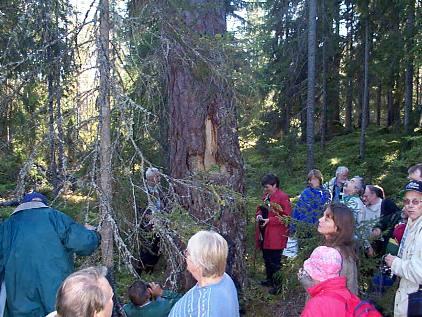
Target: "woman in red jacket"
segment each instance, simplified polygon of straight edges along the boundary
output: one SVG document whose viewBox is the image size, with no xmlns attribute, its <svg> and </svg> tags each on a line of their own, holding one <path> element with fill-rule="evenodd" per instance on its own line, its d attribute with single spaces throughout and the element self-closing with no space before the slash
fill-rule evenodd
<svg viewBox="0 0 422 317">
<path fill-rule="evenodd" d="M 280 268 L 282 251 L 286 246 L 288 234 L 288 228 L 284 221 L 283 216 L 290 216 L 291 212 L 291 208 L 289 196 L 279 189 L 279 181 L 278 177 L 272 174 L 267 174 L 262 180 L 262 185 L 264 189 L 264 194 L 262 198 L 264 205 L 257 208 L 256 218 L 259 225 L 256 231 L 256 237 L 257 247 L 262 249 L 266 272 L 266 281 L 261 282 L 265 286 L 273 286 L 273 276 Z"/>
</svg>

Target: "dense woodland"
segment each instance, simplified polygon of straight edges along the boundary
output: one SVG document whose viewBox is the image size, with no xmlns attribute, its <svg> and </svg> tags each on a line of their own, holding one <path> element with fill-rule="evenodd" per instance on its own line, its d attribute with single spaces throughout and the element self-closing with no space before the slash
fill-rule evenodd
<svg viewBox="0 0 422 317">
<path fill-rule="evenodd" d="M 348 165 L 352 174 L 365 176 L 368 181 L 382 185 L 389 196 L 397 199 L 409 166 L 421 161 L 422 153 L 422 71 L 421 2 L 414 0 L 327 1 L 273 0 L 261 1 L 221 0 L 127 1 L 6 0 L 0 3 L 0 195 L 2 200 L 18 198 L 31 188 L 46 193 L 55 207 L 70 214 L 80 221 L 100 225 L 102 236 L 101 252 L 87 261 L 100 262 L 116 272 L 116 285 L 120 291 L 136 273 L 132 265 L 146 239 L 138 220 L 150 200 L 143 174 L 148 166 L 160 168 L 166 213 L 156 215 L 154 232 L 161 237 L 162 271 L 156 277 L 170 287 L 182 289 L 190 284 L 184 269 L 183 247 L 189 237 L 200 228 L 214 228 L 228 240 L 230 249 L 227 269 L 242 292 L 242 300 L 247 316 L 269 315 L 268 308 L 282 316 L 296 315 L 288 306 L 294 286 L 286 282 L 277 300 L 264 296 L 255 281 L 263 264 L 253 260 L 253 213 L 260 196 L 260 176 L 271 171 L 280 175 L 283 189 L 294 198 L 302 191 L 308 169 L 320 168 L 327 179 L 333 176 L 337 165 Z M 380 299 L 380 303 L 388 316 L 388 299 Z M 13 209 L 2 208 L 1 215 L 6 218 Z"/>
</svg>

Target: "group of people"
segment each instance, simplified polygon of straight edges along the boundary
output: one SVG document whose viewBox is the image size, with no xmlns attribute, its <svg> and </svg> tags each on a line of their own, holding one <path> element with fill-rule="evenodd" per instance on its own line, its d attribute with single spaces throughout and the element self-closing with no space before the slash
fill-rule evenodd
<svg viewBox="0 0 422 317">
<path fill-rule="evenodd" d="M 348 178 L 348 170 L 344 167 L 338 168 L 335 178 L 324 184 L 321 171 L 311 170 L 308 175 L 308 184 L 293 209 L 288 195 L 281 190 L 279 180 L 275 175 L 269 174 L 263 178 L 262 185 L 264 189 L 263 202 L 257 209 L 256 216 L 257 221 L 256 244 L 262 249 L 266 272 L 266 279 L 262 284 L 274 287 L 274 274 L 281 269 L 282 255 L 289 239 L 295 239 L 300 224 L 305 223 L 315 228 L 324 242 L 313 251 L 298 273 L 298 279 L 310 295 L 301 316 L 346 316 L 357 307 L 372 312 L 372 316 L 380 316 L 373 306 L 360 300 L 358 296 L 358 251 L 363 249 L 368 257 L 381 254 L 392 240 L 396 242 L 396 254 L 385 255 L 385 263 L 400 280 L 400 285 L 397 291 L 394 310 L 396 317 L 408 316 L 408 295 L 417 291 L 422 281 L 422 163 L 409 168 L 409 180 L 404 189 L 403 212 L 391 201 L 385 198 L 381 187 L 373 185 L 364 186 L 363 179 L 359 177 Z M 68 216 L 48 206 L 47 198 L 38 192 L 26 194 L 9 219 L 0 224 L 0 316 L 47 316 L 68 317 L 72 316 L 108 317 L 112 315 L 114 291 L 106 278 L 106 270 L 101 267 L 91 267 L 74 272 L 74 254 L 90 256 L 98 247 L 102 238 L 94 226 L 78 224 Z M 128 288 L 129 303 L 123 306 L 123 312 L 127 317 L 169 316 L 173 317 L 196 316 L 239 316 L 239 306 L 236 288 L 230 276 L 225 272 L 228 252 L 228 242 L 219 234 L 213 231 L 199 231 L 190 238 L 184 253 L 187 269 L 197 282 L 186 294 L 182 295 L 162 289 L 159 284 L 137 281 Z M 306 235 L 298 240 L 299 248 L 305 244 Z M 359 230 L 367 220 L 371 225 L 369 229 Z"/>
<path fill-rule="evenodd" d="M 407 317 L 408 305 L 408 295 L 417 292 L 422 281 L 422 163 L 409 168 L 409 180 L 404 189 L 403 210 L 399 209 L 393 201 L 386 199 L 382 188 L 375 185 L 365 185 L 362 177 L 356 176 L 349 179 L 349 170 L 344 166 L 337 169 L 335 177 L 324 185 L 320 170 L 311 170 L 308 175 L 306 188 L 301 194 L 295 206 L 291 208 L 288 195 L 280 189 L 278 177 L 271 174 L 265 176 L 261 182 L 264 189 L 263 204 L 258 207 L 256 213 L 257 226 L 256 235 L 257 246 L 261 248 L 266 270 L 266 280 L 262 281 L 262 285 L 271 286 L 270 292 L 274 292 L 274 275 L 280 268 L 283 251 L 286 247 L 288 240 L 295 240 L 300 250 L 312 234 L 312 230 L 305 232 L 298 229 L 303 223 L 323 236 L 323 245 L 315 249 L 298 274 L 298 278 L 310 296 L 302 315 L 307 316 L 345 316 L 346 307 L 359 306 L 358 266 L 360 253 L 367 257 L 383 257 L 385 263 L 400 280 L 400 285 L 395 297 L 394 317 Z M 374 309 L 374 317 L 378 312 L 368 304 L 369 310 Z"/>
</svg>

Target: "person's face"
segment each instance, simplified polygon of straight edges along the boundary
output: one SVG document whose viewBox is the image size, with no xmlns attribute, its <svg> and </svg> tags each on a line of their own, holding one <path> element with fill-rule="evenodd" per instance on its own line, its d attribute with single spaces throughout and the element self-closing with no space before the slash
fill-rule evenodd
<svg viewBox="0 0 422 317">
<path fill-rule="evenodd" d="M 346 195 L 353 195 L 357 194 L 357 182 L 358 182 L 355 178 L 351 178 L 353 179 L 346 181 L 344 186 L 343 190 Z"/>
<path fill-rule="evenodd" d="M 267 184 L 264 187 L 264 192 L 268 194 L 273 194 L 277 189 L 277 188 L 276 184 L 273 185 Z"/>
<path fill-rule="evenodd" d="M 344 173 L 339 173 L 337 176 L 337 181 L 342 184 L 343 184 L 347 181 L 349 174 L 348 176 L 348 172 Z"/>
<path fill-rule="evenodd" d="M 109 283 L 106 278 L 102 277 L 99 281 L 99 285 L 106 297 L 108 299 L 104 307 L 104 309 L 94 315 L 97 317 L 110 317 L 112 316 L 113 304 L 113 298 L 114 294 L 112 289 Z"/>
<path fill-rule="evenodd" d="M 149 184 L 154 186 L 160 183 L 160 174 L 157 173 L 153 175 L 148 178 L 147 180 Z"/>
<path fill-rule="evenodd" d="M 420 171 L 418 170 L 416 170 L 416 171 L 410 174 L 409 173 L 408 179 L 411 180 L 418 181 L 422 181 L 422 176 Z"/>
<path fill-rule="evenodd" d="M 405 196 L 403 201 L 408 217 L 414 221 L 419 218 L 422 214 L 422 193 L 421 193 L 414 191 L 409 191 L 405 193 Z"/>
<path fill-rule="evenodd" d="M 321 184 L 320 183 L 319 179 L 317 177 L 313 176 L 312 175 L 309 181 L 309 185 L 310 184 L 312 188 L 316 188 L 320 187 Z"/>
<path fill-rule="evenodd" d="M 368 187 L 367 189 L 366 187 L 363 197 L 363 202 L 367 205 L 371 205 L 375 203 L 377 198 L 376 194 L 371 192 Z"/>
<path fill-rule="evenodd" d="M 329 236 L 337 232 L 337 227 L 333 219 L 333 217 L 332 212 L 330 208 L 327 208 L 324 212 L 323 216 L 319 219 L 318 230 L 319 233 L 325 236 Z"/>
<path fill-rule="evenodd" d="M 190 253 L 188 249 L 186 249 L 184 254 L 186 259 L 187 269 L 197 281 L 198 281 L 201 275 L 201 273 L 198 267 L 192 262 Z"/>
</svg>

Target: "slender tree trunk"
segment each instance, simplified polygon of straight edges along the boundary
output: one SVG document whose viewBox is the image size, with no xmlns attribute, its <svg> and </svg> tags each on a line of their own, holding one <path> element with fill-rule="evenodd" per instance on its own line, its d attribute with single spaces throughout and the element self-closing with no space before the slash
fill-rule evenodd
<svg viewBox="0 0 422 317">
<path fill-rule="evenodd" d="M 366 146 L 365 141 L 367 122 L 367 115 L 366 115 L 368 107 L 369 87 L 369 73 L 368 75 L 369 67 L 369 12 L 365 18 L 365 49 L 364 72 L 364 85 L 363 98 L 362 121 L 361 127 L 360 144 L 359 151 L 361 160 L 365 160 L 365 148 Z"/>
<path fill-rule="evenodd" d="M 405 85 L 405 89 L 404 124 L 405 132 L 408 133 L 410 132 L 411 128 L 410 118 L 412 113 L 413 85 L 413 76 L 414 72 L 413 59 L 413 44 L 415 16 L 415 1 L 409 1 L 408 8 L 408 13 L 406 27 L 407 38 L 406 39 L 406 62 Z"/>
<path fill-rule="evenodd" d="M 65 164 L 64 141 L 63 122 L 63 118 L 61 108 L 62 87 L 61 86 L 61 69 L 62 59 L 61 57 L 63 53 L 57 47 L 55 57 L 55 75 L 56 79 L 55 86 L 56 112 L 57 134 L 58 161 L 58 171 L 60 183 L 59 185 L 60 189 L 63 185 L 65 175 Z M 55 5 L 56 6 L 55 19 L 55 39 L 58 43 L 60 42 L 58 29 L 59 27 L 59 14 L 60 10 L 58 1 Z"/>
<path fill-rule="evenodd" d="M 376 122 L 377 126 L 381 126 L 381 112 L 382 94 L 382 87 L 381 83 L 379 83 L 377 91 L 376 111 Z"/>
<path fill-rule="evenodd" d="M 353 55 L 352 57 L 353 51 L 353 4 L 351 1 L 347 1 L 347 6 L 349 15 L 348 19 L 347 28 L 347 46 L 348 48 L 347 53 L 348 57 L 347 74 L 347 83 L 346 100 L 345 123 L 346 131 L 351 132 L 353 127 L 353 115 L 352 117 L 353 109 L 353 85 L 352 64 L 351 66 Z"/>
<path fill-rule="evenodd" d="M 323 67 L 322 72 L 322 100 L 321 123 L 321 148 L 324 149 L 325 147 L 327 127 L 327 113 L 328 109 L 327 92 L 327 63 L 326 48 L 328 39 L 327 36 L 327 29 L 326 16 L 323 14 L 326 12 L 325 5 L 325 0 L 323 0 L 321 4 L 321 8 L 323 19 L 323 35 L 322 58 L 322 63 Z"/>
<path fill-rule="evenodd" d="M 210 185 L 226 186 L 228 196 L 231 192 L 244 193 L 244 173 L 238 138 L 233 89 L 231 83 L 213 72 L 215 68 L 226 64 L 224 58 L 215 58 L 216 54 L 208 55 L 210 50 L 200 50 L 203 58 L 192 60 L 192 55 L 187 55 L 178 38 L 170 38 L 175 42 L 168 53 L 168 79 L 170 172 L 171 176 L 178 179 L 195 178 L 201 174 L 211 173 Z M 178 189 L 179 195 L 183 197 L 182 204 L 195 218 L 205 222 L 210 222 L 225 237 L 229 244 L 229 250 L 227 271 L 233 278 L 237 286 L 243 288 L 245 281 L 244 246 L 245 232 L 245 219 L 243 206 L 215 205 L 207 193 L 180 185 Z M 187 0 L 184 9 L 173 10 L 174 20 L 185 41 L 196 41 L 199 36 L 214 38 L 226 32 L 226 16 L 224 0 L 215 1 Z M 221 212 L 221 217 L 210 219 L 206 211 L 210 209 Z M 167 31 L 167 35 L 171 36 L 171 32 Z M 188 64 L 184 59 L 190 59 Z"/>
<path fill-rule="evenodd" d="M 388 111 L 387 118 L 387 126 L 391 126 L 394 122 L 394 113 L 393 94 L 394 84 L 393 84 L 388 87 L 387 96 L 387 107 Z"/>
<path fill-rule="evenodd" d="M 307 158 L 307 169 L 309 170 L 314 167 L 314 119 L 315 97 L 315 66 L 316 44 L 316 24 L 317 0 L 309 0 L 309 12 L 308 35 L 308 74 L 307 97 L 307 124 L 306 128 Z"/>
<path fill-rule="evenodd" d="M 111 144 L 110 86 L 110 63 L 109 40 L 110 25 L 109 10 L 109 0 L 100 0 L 100 22 L 98 46 L 98 58 L 100 81 L 98 101 L 98 105 L 100 113 L 100 162 L 99 188 L 100 208 L 101 216 L 103 220 L 101 227 L 101 234 L 102 238 L 101 243 L 102 263 L 112 271 L 113 265 L 113 232 L 110 218 L 112 214 L 112 177 Z"/>
</svg>

